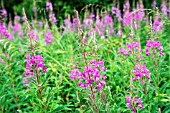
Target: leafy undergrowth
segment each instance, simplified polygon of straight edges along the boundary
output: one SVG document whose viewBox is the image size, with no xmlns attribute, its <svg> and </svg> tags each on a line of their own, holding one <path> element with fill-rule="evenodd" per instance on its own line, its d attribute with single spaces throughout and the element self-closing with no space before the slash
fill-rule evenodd
<svg viewBox="0 0 170 113">
<path fill-rule="evenodd" d="M 134 7 L 134 11 L 130 11 L 129 3 L 124 4 L 124 11 L 123 16 L 118 8 L 114 7 L 104 13 L 102 11 L 96 15 L 87 10 L 84 15 L 84 19 L 79 19 L 78 11 L 75 11 L 75 16 L 72 21 L 68 16 L 61 27 L 57 27 L 55 17 L 51 3 L 47 1 L 46 9 L 49 15 L 48 21 L 44 19 L 40 21 L 33 19 L 31 23 L 27 20 L 24 8 L 22 22 L 19 16 L 15 16 L 14 24 L 10 21 L 7 27 L 5 23 L 0 23 L 0 91 L 0 112 L 7 113 L 11 112 L 16 113 L 48 113 L 71 112 L 75 113 L 79 112 L 84 113 L 94 112 L 101 113 L 127 113 L 131 112 L 148 113 L 170 113 L 170 28 L 168 10 L 164 11 L 166 4 L 164 1 L 162 4 L 162 11 L 153 6 L 153 10 L 143 9 L 141 1 Z M 1 10 L 2 16 L 7 16 L 2 12 L 6 10 Z"/>
</svg>

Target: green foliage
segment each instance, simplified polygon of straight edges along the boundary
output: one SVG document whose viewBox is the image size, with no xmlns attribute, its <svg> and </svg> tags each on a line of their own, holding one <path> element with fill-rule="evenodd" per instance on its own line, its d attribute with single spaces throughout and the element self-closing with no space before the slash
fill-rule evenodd
<svg viewBox="0 0 170 113">
<path fill-rule="evenodd" d="M 54 36 L 54 40 L 50 45 L 46 45 L 44 39 L 44 34 L 48 32 L 45 25 L 43 28 L 38 28 L 38 24 L 37 20 L 34 24 L 32 23 L 31 30 L 34 29 L 39 38 L 36 42 L 35 47 L 35 55 L 43 55 L 44 64 L 49 68 L 47 74 L 40 75 L 40 79 L 42 88 L 38 87 L 35 80 L 29 84 L 31 87 L 28 91 L 23 85 L 22 78 L 26 69 L 26 63 L 25 59 L 27 54 L 32 54 L 32 50 L 30 46 L 30 41 L 26 27 L 24 23 L 21 24 L 25 35 L 20 37 L 14 33 L 14 40 L 8 40 L 4 37 L 0 38 L 0 105 L 0 112 L 5 113 L 13 112 L 24 113 L 70 113 L 88 113 L 95 112 L 91 110 L 93 103 L 89 103 L 90 94 L 88 89 L 82 89 L 77 86 L 77 81 L 74 82 L 70 80 L 68 72 L 72 70 L 76 63 L 80 63 L 80 66 L 84 66 L 82 58 L 77 56 L 83 52 L 79 46 L 80 42 L 78 33 L 77 32 L 62 34 L 57 26 L 53 25 L 50 26 L 50 30 Z M 144 110 L 138 110 L 137 113 L 158 113 L 159 109 L 163 113 L 170 113 L 170 39 L 170 25 L 168 19 L 164 19 L 165 30 L 159 34 L 150 34 L 150 30 L 149 25 L 144 22 L 140 23 L 141 28 L 133 31 L 134 35 L 133 40 L 140 39 L 143 55 L 145 60 L 141 63 L 145 63 L 151 73 L 151 80 L 147 82 L 145 86 L 144 86 L 139 83 L 134 83 L 135 88 L 132 90 L 139 93 L 135 95 L 142 97 L 144 105 Z M 103 59 L 105 63 L 105 67 L 107 68 L 106 77 L 107 75 L 106 85 L 101 92 L 95 91 L 96 98 L 95 103 L 100 112 L 104 113 L 108 110 L 108 113 L 128 113 L 132 112 L 128 109 L 127 110 L 125 97 L 129 95 L 129 90 L 131 86 L 130 81 L 130 70 L 134 70 L 135 60 L 133 54 L 126 57 L 118 56 L 117 52 L 119 47 L 125 47 L 125 43 L 129 41 L 129 33 L 132 31 L 127 27 L 123 27 L 123 36 L 110 36 L 108 35 L 101 39 L 97 34 L 96 39 L 96 44 L 98 48 L 96 52 L 98 59 Z M 87 3 L 100 3 L 103 1 L 95 0 L 85 0 L 79 1 L 79 0 L 64 2 L 60 0 L 57 2 L 54 1 L 55 11 L 58 11 L 58 18 L 63 22 L 62 16 L 64 16 L 73 13 L 73 4 L 78 2 Z M 150 57 L 145 57 L 146 41 L 147 40 L 152 38 L 155 37 L 162 43 L 163 51 L 166 55 L 165 57 L 154 57 L 154 54 Z M 22 7 L 25 7 L 28 16 L 32 17 L 33 0 L 27 1 L 26 0 L 14 7 L 16 14 L 22 15 L 21 14 Z M 92 37 L 88 37 L 88 45 L 85 49 L 86 52 L 94 52 L 94 40 Z M 40 3 L 37 3 L 37 6 L 45 6 L 45 0 Z M 95 57 L 90 55 L 87 59 L 89 61 Z M 39 9 L 38 14 L 42 14 L 44 9 Z M 88 34 L 89 31 L 83 30 L 84 35 Z M 116 31 L 118 30 L 116 22 L 114 26 Z M 147 89 L 147 94 L 143 93 L 143 89 Z M 39 90 L 41 90 L 42 98 L 39 95 Z M 79 4 L 75 7 L 81 6 L 83 4 Z M 159 69 L 154 65 L 157 64 Z M 58 9 L 57 7 L 63 7 Z M 44 15 L 45 19 L 46 11 Z M 132 74 L 133 78 L 134 74 Z"/>
</svg>

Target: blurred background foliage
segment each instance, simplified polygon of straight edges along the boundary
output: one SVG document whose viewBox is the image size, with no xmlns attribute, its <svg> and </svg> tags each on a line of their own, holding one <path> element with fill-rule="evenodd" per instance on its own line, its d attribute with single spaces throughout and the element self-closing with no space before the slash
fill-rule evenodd
<svg viewBox="0 0 170 113">
<path fill-rule="evenodd" d="M 122 11 L 123 7 L 123 5 L 126 0 L 63 0 L 51 0 L 49 1 L 53 3 L 54 11 L 55 15 L 56 13 L 56 17 L 58 21 L 58 22 L 63 23 L 61 22 L 68 14 L 73 15 L 74 15 L 74 9 L 78 10 L 79 12 L 82 11 L 83 8 L 90 4 L 96 4 L 92 7 L 90 7 L 90 11 L 93 7 L 93 11 L 96 12 L 96 8 L 97 9 L 101 10 L 102 8 L 106 9 L 110 8 L 114 5 L 118 5 Z M 26 9 L 26 13 L 29 19 L 31 19 L 34 14 L 33 15 L 33 11 L 34 3 L 35 3 L 37 8 L 37 12 L 40 19 L 41 16 L 46 16 L 46 12 L 47 13 L 45 9 L 46 1 L 48 0 L 1 0 L 1 9 L 4 8 L 6 9 L 9 15 L 8 16 L 10 15 L 13 20 L 15 14 L 16 15 L 22 15 L 22 11 L 21 11 L 23 7 Z M 153 0 L 143 0 L 144 7 L 147 8 L 147 9 L 152 7 Z M 135 5 L 139 0 L 129 0 L 131 6 Z M 156 0 L 158 8 L 160 6 L 161 2 L 161 0 Z"/>
</svg>

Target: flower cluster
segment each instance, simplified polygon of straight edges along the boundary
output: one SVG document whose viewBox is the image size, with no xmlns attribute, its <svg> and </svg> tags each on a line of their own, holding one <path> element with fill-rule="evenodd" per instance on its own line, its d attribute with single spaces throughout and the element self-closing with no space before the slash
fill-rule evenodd
<svg viewBox="0 0 170 113">
<path fill-rule="evenodd" d="M 42 28 L 43 24 L 44 23 L 40 21 L 38 24 L 38 27 L 41 28 Z"/>
<path fill-rule="evenodd" d="M 88 18 L 84 19 L 83 23 L 84 21 L 84 28 L 86 29 L 90 29 L 92 26 L 93 22 L 92 18 Z"/>
<path fill-rule="evenodd" d="M 143 4 L 142 3 L 138 3 L 137 6 L 137 11 L 139 11 L 135 14 L 134 19 L 140 22 L 142 21 L 145 15 L 145 14 L 143 10 Z"/>
<path fill-rule="evenodd" d="M 23 84 L 25 87 L 26 85 L 28 89 L 29 88 L 28 85 L 29 82 L 32 82 L 31 78 L 35 77 L 34 76 L 34 71 L 37 70 L 38 72 L 39 73 L 43 71 L 45 74 L 47 71 L 47 67 L 44 66 L 44 62 L 42 56 L 40 55 L 34 56 L 30 56 L 29 53 L 26 57 L 26 61 L 27 65 L 26 63 L 25 77 L 23 77 Z"/>
<path fill-rule="evenodd" d="M 20 24 L 19 23 L 15 23 L 14 26 L 14 33 L 20 32 L 21 30 L 22 29 Z"/>
<path fill-rule="evenodd" d="M 153 31 L 158 32 L 162 31 L 163 30 L 164 30 L 163 22 L 161 20 L 161 16 L 159 15 L 155 17 L 153 25 Z"/>
<path fill-rule="evenodd" d="M 46 10 L 49 11 L 53 11 L 53 7 L 51 2 L 47 2 L 46 5 Z"/>
<path fill-rule="evenodd" d="M 134 50 L 139 50 L 139 43 L 137 42 L 133 42 L 132 44 L 128 43 L 126 43 L 126 48 L 128 49 L 119 48 L 118 52 L 118 56 L 122 55 L 121 54 L 121 52 L 123 56 L 129 56 L 129 54 L 127 53 L 133 54 L 134 52 Z M 142 50 L 139 51 L 142 52 Z"/>
<path fill-rule="evenodd" d="M 113 6 L 112 9 L 112 14 L 116 14 L 115 15 L 118 21 L 122 21 L 121 14 L 120 10 L 117 8 Z"/>
<path fill-rule="evenodd" d="M 161 10 L 163 14 L 167 17 L 168 17 L 168 9 L 166 5 L 166 2 L 164 0 L 161 5 Z"/>
<path fill-rule="evenodd" d="M 15 21 L 19 22 L 20 20 L 20 16 L 16 15 L 14 18 Z"/>
<path fill-rule="evenodd" d="M 126 1 L 126 2 L 123 7 L 124 14 L 123 17 L 123 26 L 127 26 L 128 25 L 132 22 L 133 18 L 133 17 L 130 11 L 130 6 L 129 1 Z"/>
<path fill-rule="evenodd" d="M 155 41 L 149 41 L 148 39 L 146 46 L 146 56 L 150 56 L 151 52 L 150 54 L 151 51 L 154 55 L 156 52 L 156 50 L 158 50 L 160 55 L 163 56 L 165 56 L 164 52 L 163 54 L 162 52 L 162 48 L 163 50 L 162 45 L 159 41 L 153 42 Z"/>
<path fill-rule="evenodd" d="M 4 8 L 3 10 L 0 10 L 0 14 L 5 18 L 7 18 L 7 12 Z"/>
<path fill-rule="evenodd" d="M 152 4 L 152 7 L 155 11 L 157 4 L 156 0 L 154 0 Z"/>
<path fill-rule="evenodd" d="M 47 32 L 49 33 L 45 34 L 45 39 L 46 45 L 49 45 L 53 40 L 53 34 L 51 32 Z"/>
<path fill-rule="evenodd" d="M 7 30 L 5 24 L 1 23 L 0 24 L 0 36 L 3 36 L 7 38 L 8 40 L 10 38 L 10 34 L 7 33 Z"/>
<path fill-rule="evenodd" d="M 136 66 L 135 64 L 134 71 L 135 78 L 131 79 L 134 81 L 141 79 L 142 79 L 143 76 L 147 76 L 146 77 L 149 81 L 150 77 L 150 73 L 146 66 L 145 65 L 141 65 L 137 64 Z"/>
<path fill-rule="evenodd" d="M 66 18 L 64 21 L 64 27 L 63 25 L 64 31 L 64 33 L 62 34 L 68 33 L 72 33 L 72 24 L 69 18 Z"/>
<path fill-rule="evenodd" d="M 128 11 L 126 12 L 125 13 L 123 17 L 123 26 L 127 26 L 128 25 L 132 22 L 133 18 L 132 14 L 130 14 L 132 13 Z"/>
<path fill-rule="evenodd" d="M 47 2 L 46 5 L 46 10 L 49 11 L 49 21 L 53 24 L 57 24 L 57 20 L 54 13 L 53 12 L 53 7 L 51 2 Z"/>
<path fill-rule="evenodd" d="M 73 21 L 72 25 L 75 27 L 78 27 L 78 18 L 74 18 Z"/>
<path fill-rule="evenodd" d="M 14 28 L 14 34 L 15 32 L 18 36 L 19 37 L 24 36 L 24 34 L 22 30 L 22 28 L 20 22 L 20 16 L 15 16 L 14 18 L 15 22 L 14 20 L 14 25 L 13 30 Z"/>
<path fill-rule="evenodd" d="M 30 37 L 35 41 L 39 40 L 38 39 L 38 37 L 39 36 L 35 35 L 36 34 L 36 30 L 31 30 L 33 31 L 28 32 L 28 37 Z"/>
<path fill-rule="evenodd" d="M 122 48 L 119 48 L 118 51 L 118 55 L 119 57 L 122 53 L 123 56 L 129 56 L 128 51 Z"/>
<path fill-rule="evenodd" d="M 129 52 L 132 54 L 134 50 L 138 50 L 139 48 L 139 43 L 137 42 L 133 42 L 132 44 L 128 43 L 126 43 L 126 46 Z"/>
<path fill-rule="evenodd" d="M 50 13 L 49 16 L 49 21 L 54 23 L 57 24 L 57 20 L 54 13 Z"/>
<path fill-rule="evenodd" d="M 69 73 L 70 77 L 71 80 L 74 81 L 78 79 L 79 81 L 78 86 L 84 89 L 85 88 L 87 88 L 89 86 L 93 86 L 99 90 L 99 91 L 102 90 L 103 86 L 105 86 L 105 81 L 106 77 L 105 75 L 101 75 L 101 72 L 106 72 L 106 68 L 104 66 L 104 62 L 102 61 L 97 62 L 93 61 L 90 61 L 90 65 L 89 66 L 85 68 L 83 72 L 81 72 L 77 69 L 75 69 Z"/>
<path fill-rule="evenodd" d="M 140 109 L 144 109 L 144 105 L 142 104 L 142 100 L 140 98 L 131 98 L 130 96 L 126 97 L 126 105 L 128 109 L 130 109 L 134 113 L 138 112 L 136 111 L 137 108 L 140 110 Z M 136 107 L 138 107 L 136 108 Z"/>
</svg>

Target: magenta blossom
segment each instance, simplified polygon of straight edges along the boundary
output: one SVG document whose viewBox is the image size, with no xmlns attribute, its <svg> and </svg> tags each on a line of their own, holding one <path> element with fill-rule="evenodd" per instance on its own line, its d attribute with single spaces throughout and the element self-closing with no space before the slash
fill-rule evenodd
<svg viewBox="0 0 170 113">
<path fill-rule="evenodd" d="M 4 23 L 0 23 L 0 36 L 3 36 L 7 38 L 7 39 L 11 39 L 10 36 L 11 35 L 7 33 L 7 31 L 6 27 Z"/>
<path fill-rule="evenodd" d="M 46 5 L 46 10 L 49 11 L 53 11 L 53 7 L 51 2 L 47 2 Z"/>
<path fill-rule="evenodd" d="M 141 79 L 143 79 L 143 78 L 145 75 L 148 80 L 150 79 L 150 73 L 146 66 L 145 65 L 141 65 L 137 64 L 136 66 L 135 64 L 134 71 L 135 78 L 131 79 L 134 81 Z"/>
<path fill-rule="evenodd" d="M 146 46 L 146 56 L 150 56 L 151 53 L 154 54 L 158 51 L 160 52 L 158 53 L 162 56 L 166 56 L 165 55 L 162 51 L 163 49 L 162 44 L 158 41 L 155 42 L 151 41 L 148 40 Z"/>
<path fill-rule="evenodd" d="M 138 50 L 139 48 L 139 43 L 137 42 L 133 42 L 132 44 L 128 43 L 126 43 L 126 46 L 128 50 L 130 53 L 131 54 L 135 53 L 134 52 L 134 50 Z"/>
<path fill-rule="evenodd" d="M 49 33 L 45 34 L 44 38 L 45 36 L 45 40 L 47 46 L 48 45 L 52 43 L 53 39 L 53 34 L 51 32 L 47 32 Z"/>
<path fill-rule="evenodd" d="M 46 73 L 47 71 L 47 67 L 44 66 L 44 62 L 42 56 L 40 55 L 34 56 L 30 56 L 29 53 L 26 57 L 26 64 L 27 62 L 26 66 L 25 75 L 22 79 L 23 81 L 23 85 L 27 87 L 27 89 L 28 87 L 29 89 L 28 84 L 30 81 L 31 83 L 33 78 L 34 80 L 35 70 L 38 71 L 39 74 L 43 73 L 41 72 Z"/>
<path fill-rule="evenodd" d="M 139 111 L 140 109 L 144 109 L 144 104 L 143 106 L 141 98 L 133 98 L 129 96 L 127 96 L 126 99 L 126 107 L 132 111 L 132 113 L 136 113 L 138 108 Z"/>
<path fill-rule="evenodd" d="M 126 26 L 130 24 L 131 22 L 132 24 L 133 18 L 133 17 L 131 13 L 132 12 L 127 11 L 127 13 L 126 11 L 123 17 L 123 26 Z"/>
<path fill-rule="evenodd" d="M 69 73 L 70 77 L 71 80 L 73 81 L 77 80 L 79 81 L 78 86 L 82 88 L 82 89 L 86 88 L 90 86 L 93 86 L 99 90 L 99 91 L 102 90 L 103 86 L 105 86 L 105 81 L 106 77 L 105 75 L 101 75 L 101 73 L 105 73 L 106 72 L 106 68 L 104 66 L 104 62 L 102 61 L 97 62 L 93 61 L 90 61 L 90 64 L 87 68 L 86 66 L 83 72 L 81 72 L 77 69 L 75 69 Z"/>
<path fill-rule="evenodd" d="M 163 23 L 161 21 L 155 20 L 154 20 L 153 26 L 153 30 L 157 32 L 162 31 L 160 30 L 164 30 Z"/>
<path fill-rule="evenodd" d="M 0 10 L 1 15 L 5 18 L 7 18 L 7 12 L 4 8 L 3 10 Z"/>
<path fill-rule="evenodd" d="M 118 8 L 114 7 L 112 7 L 112 15 L 113 13 L 116 17 L 118 21 L 122 21 L 121 14 L 120 10 Z"/>
</svg>

